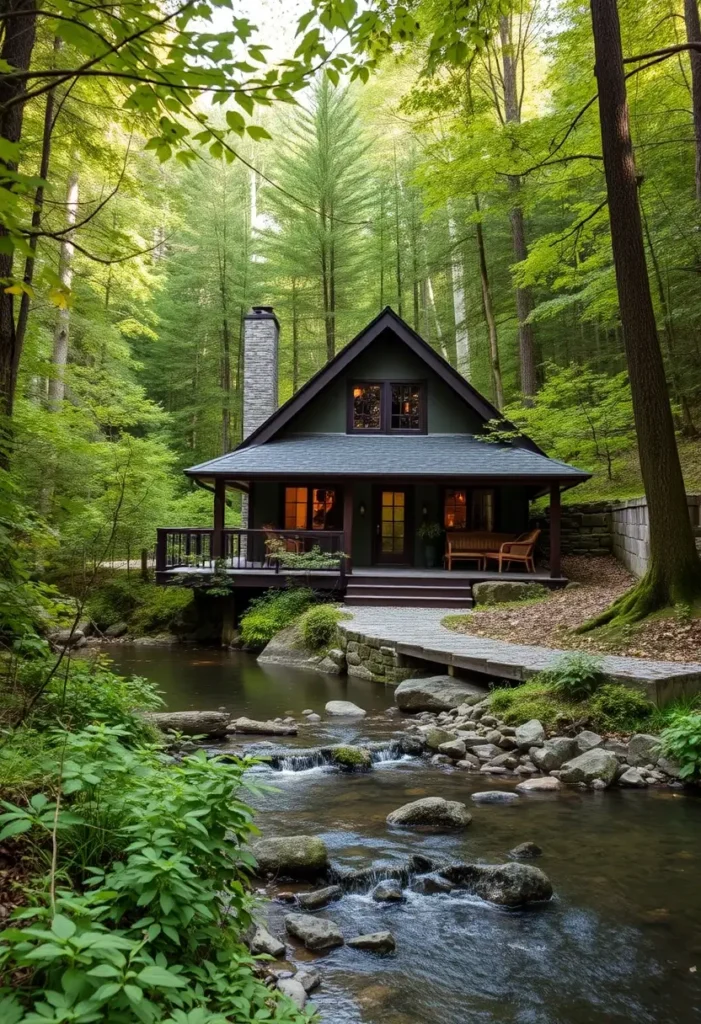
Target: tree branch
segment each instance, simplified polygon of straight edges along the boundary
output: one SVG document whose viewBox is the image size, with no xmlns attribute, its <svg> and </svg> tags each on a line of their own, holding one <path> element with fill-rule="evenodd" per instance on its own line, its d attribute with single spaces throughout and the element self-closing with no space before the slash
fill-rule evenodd
<svg viewBox="0 0 701 1024">
<path fill-rule="evenodd" d="M 586 223 L 592 220 L 602 209 L 606 207 L 608 203 L 608 199 L 604 199 L 596 208 L 585 217 L 580 220 L 572 229 L 565 234 L 551 242 L 550 245 L 553 246 L 560 244 L 570 237 L 574 234 L 578 234 Z"/>
</svg>

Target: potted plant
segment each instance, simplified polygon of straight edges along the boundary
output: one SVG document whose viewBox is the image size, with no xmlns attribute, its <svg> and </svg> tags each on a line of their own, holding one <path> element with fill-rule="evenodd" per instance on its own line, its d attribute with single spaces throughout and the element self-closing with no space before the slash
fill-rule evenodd
<svg viewBox="0 0 701 1024">
<path fill-rule="evenodd" d="M 419 526 L 417 532 L 418 537 L 424 541 L 424 557 L 426 568 L 434 568 L 436 559 L 436 547 L 435 542 L 440 536 L 442 531 L 439 523 L 433 521 L 425 520 Z"/>
</svg>

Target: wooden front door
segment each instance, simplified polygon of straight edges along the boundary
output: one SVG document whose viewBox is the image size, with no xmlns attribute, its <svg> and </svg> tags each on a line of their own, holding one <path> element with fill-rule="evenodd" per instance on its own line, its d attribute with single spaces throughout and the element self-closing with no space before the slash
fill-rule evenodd
<svg viewBox="0 0 701 1024">
<path fill-rule="evenodd" d="M 379 564 L 406 564 L 411 562 L 411 539 L 409 535 L 409 495 L 407 490 L 400 488 L 384 489 L 378 488 L 376 497 L 375 510 L 376 519 L 375 530 L 375 562 Z"/>
</svg>

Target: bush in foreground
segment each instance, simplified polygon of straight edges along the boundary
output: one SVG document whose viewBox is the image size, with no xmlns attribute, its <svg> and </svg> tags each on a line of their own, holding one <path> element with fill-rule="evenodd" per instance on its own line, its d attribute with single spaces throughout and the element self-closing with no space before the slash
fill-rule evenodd
<svg viewBox="0 0 701 1024">
<path fill-rule="evenodd" d="M 241 639 L 245 645 L 255 648 L 265 646 L 275 634 L 296 620 L 314 601 L 314 592 L 309 588 L 291 587 L 287 589 L 270 589 L 265 594 L 251 602 L 240 622 L 240 631 Z"/>
<path fill-rule="evenodd" d="M 689 714 L 678 714 L 672 721 L 668 728 L 663 731 L 661 737 L 661 744 L 664 754 L 678 762 L 680 766 L 680 778 L 688 780 L 701 779 L 701 713 L 697 712 Z"/>
<path fill-rule="evenodd" d="M 308 650 L 315 651 L 320 651 L 331 646 L 335 640 L 337 624 L 341 616 L 340 610 L 328 604 L 320 604 L 309 609 L 301 618 L 300 626 L 303 643 Z"/>
</svg>

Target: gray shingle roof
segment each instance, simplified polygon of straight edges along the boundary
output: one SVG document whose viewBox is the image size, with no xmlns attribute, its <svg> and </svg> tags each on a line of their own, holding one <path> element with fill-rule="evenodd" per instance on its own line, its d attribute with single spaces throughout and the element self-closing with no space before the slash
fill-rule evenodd
<svg viewBox="0 0 701 1024">
<path fill-rule="evenodd" d="M 238 450 L 185 470 L 190 476 L 203 477 L 224 475 L 243 480 L 260 476 L 282 476 L 307 475 L 339 478 L 344 476 L 437 477 L 551 478 L 579 482 L 588 478 L 589 473 L 525 448 L 487 442 L 472 435 L 459 434 L 393 435 L 325 434 L 299 434 Z"/>
</svg>

